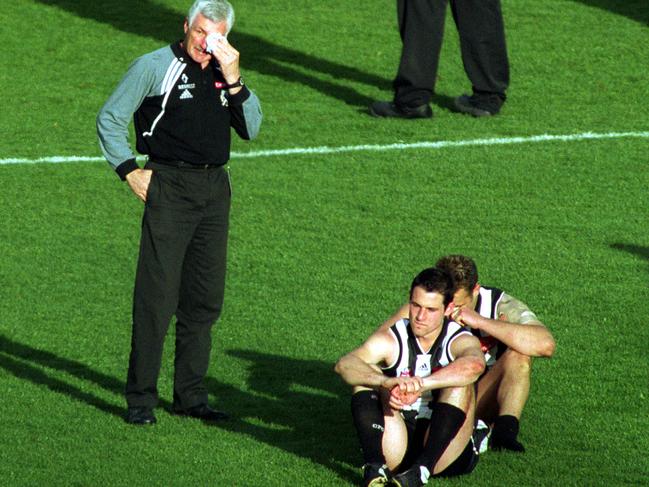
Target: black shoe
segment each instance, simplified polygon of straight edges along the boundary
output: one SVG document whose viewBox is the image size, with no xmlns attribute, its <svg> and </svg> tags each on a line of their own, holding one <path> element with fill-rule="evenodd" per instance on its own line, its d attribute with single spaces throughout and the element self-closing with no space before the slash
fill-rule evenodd
<svg viewBox="0 0 649 487">
<path fill-rule="evenodd" d="M 155 424 L 157 421 L 152 409 L 147 407 L 129 407 L 127 411 L 126 422 L 130 424 L 139 425 L 144 425 Z"/>
<path fill-rule="evenodd" d="M 432 111 L 429 105 L 425 104 L 417 107 L 410 107 L 400 106 L 388 101 L 375 101 L 369 107 L 369 114 L 375 117 L 386 117 L 410 119 L 425 118 L 432 118 Z"/>
<path fill-rule="evenodd" d="M 469 114 L 475 117 L 486 117 L 495 115 L 499 113 L 502 102 L 496 95 L 490 97 L 484 98 L 473 95 L 471 96 L 465 94 L 454 99 L 454 105 L 457 111 Z"/>
<path fill-rule="evenodd" d="M 368 463 L 363 466 L 363 487 L 375 487 L 387 485 L 390 477 L 390 474 L 387 466 L 379 463 Z"/>
<path fill-rule="evenodd" d="M 514 438 L 502 438 L 492 435 L 489 444 L 489 449 L 496 451 L 500 451 L 504 450 L 521 453 L 525 453 L 525 447 L 518 441 Z"/>
<path fill-rule="evenodd" d="M 395 476 L 391 481 L 391 485 L 398 487 L 421 487 L 427 484 L 430 473 L 426 467 L 420 466 L 415 464 L 409 469 Z"/>
<path fill-rule="evenodd" d="M 174 414 L 182 416 L 186 416 L 211 422 L 221 421 L 229 419 L 229 416 L 224 412 L 216 410 L 205 404 L 200 405 L 185 409 L 178 409 L 174 410 Z"/>
</svg>

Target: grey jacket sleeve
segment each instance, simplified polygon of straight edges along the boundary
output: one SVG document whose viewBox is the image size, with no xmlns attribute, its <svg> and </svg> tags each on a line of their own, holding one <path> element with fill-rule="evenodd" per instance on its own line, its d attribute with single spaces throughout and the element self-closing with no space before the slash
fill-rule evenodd
<svg viewBox="0 0 649 487">
<path fill-rule="evenodd" d="M 263 116 L 259 100 L 255 93 L 251 91 L 251 95 L 243 104 L 243 110 L 246 123 L 246 127 L 248 135 L 248 140 L 254 139 L 258 136 Z"/>
<path fill-rule="evenodd" d="M 230 111 L 232 119 L 231 124 L 237 133 L 242 139 L 249 140 L 256 138 L 259 133 L 262 117 L 261 106 L 257 95 L 245 86 L 240 92 L 234 95 L 227 95 L 229 101 Z"/>
<path fill-rule="evenodd" d="M 135 162 L 135 155 L 128 141 L 129 134 L 128 127 L 134 114 L 144 99 L 152 90 L 155 83 L 155 73 L 146 58 L 141 57 L 134 61 L 112 94 L 98 113 L 96 123 L 100 147 L 109 164 L 114 168 L 123 180 L 127 173 L 138 167 Z"/>
</svg>

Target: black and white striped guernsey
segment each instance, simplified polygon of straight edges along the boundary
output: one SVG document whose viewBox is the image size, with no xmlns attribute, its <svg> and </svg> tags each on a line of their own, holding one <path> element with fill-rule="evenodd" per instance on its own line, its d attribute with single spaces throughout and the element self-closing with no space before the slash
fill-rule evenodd
<svg viewBox="0 0 649 487">
<path fill-rule="evenodd" d="M 501 289 L 480 286 L 479 294 L 475 308 L 475 311 L 484 317 L 489 319 L 498 320 L 497 309 L 505 293 Z M 480 341 L 482 350 L 485 355 L 486 364 L 488 368 L 492 367 L 500 356 L 506 350 L 506 346 L 501 342 L 492 336 L 480 330 L 472 330 L 472 332 Z"/>
<path fill-rule="evenodd" d="M 394 363 L 382 369 L 385 374 L 390 377 L 409 376 L 427 377 L 437 370 L 450 364 L 455 359 L 450 349 L 451 345 L 456 338 L 462 335 L 470 335 L 470 332 L 455 322 L 445 318 L 440 334 L 430 350 L 423 350 L 411 329 L 408 319 L 402 319 L 395 323 L 390 329 L 398 344 L 399 348 L 398 356 Z M 435 399 L 432 391 L 426 391 L 416 402 L 402 409 L 406 411 L 417 411 L 417 417 L 430 418 L 432 413 L 431 402 Z"/>
</svg>

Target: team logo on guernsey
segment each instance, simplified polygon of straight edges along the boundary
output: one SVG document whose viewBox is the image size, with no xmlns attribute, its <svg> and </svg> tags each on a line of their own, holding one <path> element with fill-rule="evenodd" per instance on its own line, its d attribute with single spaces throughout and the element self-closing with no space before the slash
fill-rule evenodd
<svg viewBox="0 0 649 487">
<path fill-rule="evenodd" d="M 195 83 L 188 83 L 189 79 L 185 73 L 183 73 L 180 79 L 183 82 L 177 86 L 177 89 L 182 91 L 179 97 L 180 100 L 192 99 L 193 97 L 192 93 L 189 91 L 195 88 Z"/>
<path fill-rule="evenodd" d="M 431 354 L 419 354 L 416 358 L 416 375 L 421 376 L 425 376 L 430 374 L 431 370 Z"/>
</svg>

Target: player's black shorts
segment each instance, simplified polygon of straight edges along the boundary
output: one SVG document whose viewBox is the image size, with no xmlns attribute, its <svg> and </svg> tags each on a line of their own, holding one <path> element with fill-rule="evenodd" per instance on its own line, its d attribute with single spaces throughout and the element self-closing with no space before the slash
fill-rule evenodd
<svg viewBox="0 0 649 487">
<path fill-rule="evenodd" d="M 430 423 L 430 419 L 417 418 L 414 411 L 405 411 L 401 413 L 404 418 L 408 436 L 408 444 L 405 456 L 398 469 L 400 471 L 410 468 L 421 452 L 427 430 Z M 472 472 L 479 460 L 479 455 L 472 437 L 463 451 L 452 464 L 451 464 L 443 471 L 435 475 L 437 477 L 449 477 L 463 475 Z"/>
</svg>

